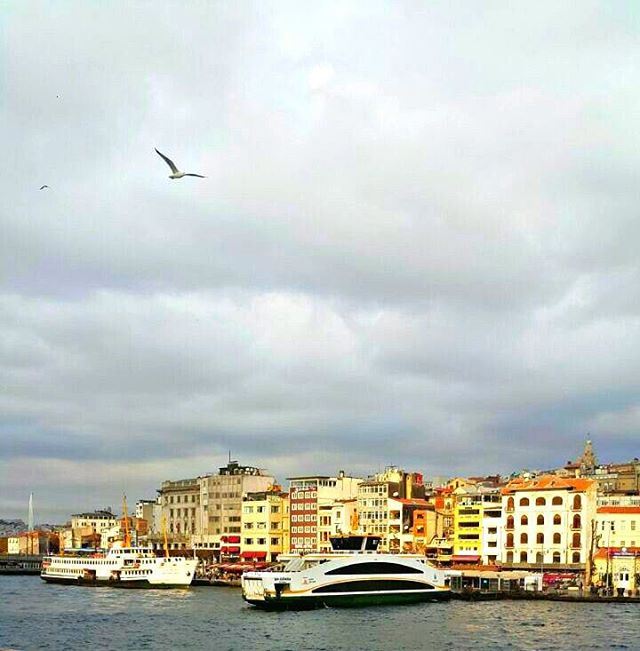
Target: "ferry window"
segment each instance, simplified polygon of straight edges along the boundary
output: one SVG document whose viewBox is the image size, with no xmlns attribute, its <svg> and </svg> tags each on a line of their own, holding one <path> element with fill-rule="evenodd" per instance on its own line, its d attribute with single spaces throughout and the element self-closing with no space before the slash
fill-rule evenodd
<svg viewBox="0 0 640 651">
<path fill-rule="evenodd" d="M 346 575 L 369 574 L 422 574 L 424 570 L 406 565 L 390 562 L 382 561 L 380 562 L 370 562 L 352 563 L 346 566 L 339 567 L 326 572 L 327 575 Z"/>
<path fill-rule="evenodd" d="M 313 590 L 314 593 L 320 593 L 343 592 L 345 591 L 354 592 L 384 591 L 389 590 L 399 591 L 406 590 L 432 590 L 433 586 L 419 581 L 399 580 L 390 580 L 379 579 L 373 580 L 348 581 L 343 583 L 332 584 L 318 587 Z"/>
</svg>

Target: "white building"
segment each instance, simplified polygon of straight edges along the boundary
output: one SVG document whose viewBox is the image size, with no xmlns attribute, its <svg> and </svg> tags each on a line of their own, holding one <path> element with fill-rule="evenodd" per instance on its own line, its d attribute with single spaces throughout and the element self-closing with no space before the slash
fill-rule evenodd
<svg viewBox="0 0 640 651">
<path fill-rule="evenodd" d="M 596 482 L 588 479 L 559 477 L 554 475 L 543 475 L 532 479 L 518 478 L 509 483 L 503 490 L 504 562 L 508 564 L 538 566 L 584 566 L 590 556 L 592 527 L 596 512 Z"/>
</svg>

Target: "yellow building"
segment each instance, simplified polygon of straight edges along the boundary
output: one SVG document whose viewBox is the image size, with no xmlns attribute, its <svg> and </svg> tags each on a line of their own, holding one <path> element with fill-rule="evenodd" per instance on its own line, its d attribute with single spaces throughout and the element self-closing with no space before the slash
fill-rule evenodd
<svg viewBox="0 0 640 651">
<path fill-rule="evenodd" d="M 597 547 L 640 547 L 640 506 L 601 506 L 597 508 L 595 534 Z"/>
<path fill-rule="evenodd" d="M 462 556 L 467 557 L 469 561 L 479 562 L 481 554 L 482 522 L 483 518 L 482 497 L 475 487 L 461 487 L 453 491 L 456 497 L 454 508 L 453 549 L 454 556 Z"/>
<path fill-rule="evenodd" d="M 637 595 L 640 590 L 640 552 L 640 548 L 600 548 L 594 556 L 594 573 L 591 582 L 600 589 L 612 591 L 614 595 L 624 596 Z"/>
<path fill-rule="evenodd" d="M 282 491 L 275 485 L 271 490 L 246 494 L 243 498 L 241 521 L 241 558 L 248 560 L 265 561 L 271 562 L 276 560 L 278 555 L 289 551 L 289 503 L 288 494 Z"/>
</svg>

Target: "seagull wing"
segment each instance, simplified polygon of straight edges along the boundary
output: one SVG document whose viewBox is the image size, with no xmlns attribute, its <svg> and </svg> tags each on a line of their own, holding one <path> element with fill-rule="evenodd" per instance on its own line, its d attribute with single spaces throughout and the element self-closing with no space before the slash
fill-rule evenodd
<svg viewBox="0 0 640 651">
<path fill-rule="evenodd" d="M 40 190 L 42 190 L 46 188 L 48 189 L 50 187 L 47 185 L 42 185 L 40 188 Z"/>
<path fill-rule="evenodd" d="M 156 153 L 166 162 L 171 169 L 174 174 L 177 174 L 179 171 L 171 159 L 164 155 L 156 149 L 155 148 Z"/>
<path fill-rule="evenodd" d="M 201 178 L 205 178 L 207 177 L 198 174 L 192 173 L 185 173 L 185 176 L 191 176 Z"/>
</svg>

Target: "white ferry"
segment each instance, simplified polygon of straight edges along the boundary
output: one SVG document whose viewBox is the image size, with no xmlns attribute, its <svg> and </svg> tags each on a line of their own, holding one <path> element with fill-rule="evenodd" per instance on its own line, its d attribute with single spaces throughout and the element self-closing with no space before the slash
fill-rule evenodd
<svg viewBox="0 0 640 651">
<path fill-rule="evenodd" d="M 245 573 L 242 577 L 243 598 L 249 603 L 260 608 L 276 610 L 312 608 L 326 606 L 351 606 L 414 603 L 449 599 L 451 594 L 444 571 L 427 563 L 425 557 L 417 554 L 389 554 L 376 552 L 381 538 L 374 536 L 347 536 L 331 539 L 333 551 L 329 553 L 314 553 L 302 556 L 287 555 L 285 567 L 280 572 L 266 571 Z"/>
<path fill-rule="evenodd" d="M 107 553 L 92 550 L 72 552 L 43 558 L 42 565 L 41 578 L 48 582 L 84 585 L 101 585 L 126 588 L 153 588 L 188 587 L 192 582 L 198 561 L 194 559 L 182 557 L 157 557 L 152 549 L 140 547 L 122 547 L 114 545 Z"/>
</svg>

